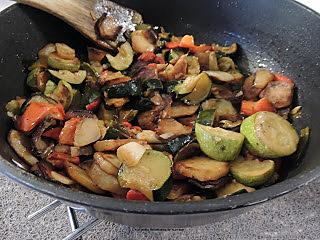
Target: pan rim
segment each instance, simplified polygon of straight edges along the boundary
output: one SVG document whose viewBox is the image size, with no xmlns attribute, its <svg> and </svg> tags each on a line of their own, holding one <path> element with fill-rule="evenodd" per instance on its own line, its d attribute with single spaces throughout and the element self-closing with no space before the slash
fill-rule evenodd
<svg viewBox="0 0 320 240">
<path fill-rule="evenodd" d="M 10 163 L 0 155 L 0 172 L 16 182 L 42 193 L 60 200 L 64 202 L 91 209 L 98 209 L 104 211 L 153 215 L 188 215 L 208 213 L 213 212 L 230 210 L 243 207 L 255 205 L 275 198 L 281 196 L 309 183 L 320 176 L 320 166 L 317 167 L 306 173 L 300 173 L 293 177 L 276 184 L 251 193 L 233 196 L 226 198 L 211 199 L 199 202 L 178 203 L 172 202 L 139 202 L 122 200 L 74 190 L 48 181 L 37 177 L 34 175 L 25 171 Z M 286 0 L 314 14 L 320 19 L 320 14 L 317 12 L 301 3 L 291 0 Z M 6 13 L 15 9 L 18 5 L 14 4 L 0 12 L 0 15 Z"/>
</svg>

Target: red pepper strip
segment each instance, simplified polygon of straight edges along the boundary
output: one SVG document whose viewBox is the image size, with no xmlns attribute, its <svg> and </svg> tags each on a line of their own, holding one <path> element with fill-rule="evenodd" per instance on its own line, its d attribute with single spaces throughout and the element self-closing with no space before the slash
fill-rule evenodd
<svg viewBox="0 0 320 240">
<path fill-rule="evenodd" d="M 132 189 L 128 191 L 126 195 L 126 199 L 129 200 L 145 201 L 149 201 L 149 200 L 145 195 L 140 192 L 136 190 L 132 190 Z"/>
<path fill-rule="evenodd" d="M 153 69 L 157 69 L 157 64 L 155 63 L 151 63 L 147 65 L 148 67 Z"/>
<path fill-rule="evenodd" d="M 213 50 L 212 47 L 204 44 L 197 46 L 196 45 L 194 46 L 189 48 L 191 52 L 196 53 L 208 51 Z"/>
<path fill-rule="evenodd" d="M 58 128 L 53 128 L 46 131 L 42 134 L 42 136 L 54 139 L 55 140 L 59 141 L 59 136 L 61 132 L 62 128 L 56 127 Z"/>
<path fill-rule="evenodd" d="M 275 74 L 274 76 L 274 80 L 277 81 L 285 81 L 291 84 L 294 84 L 294 81 L 287 77 L 287 76 L 279 74 Z"/>
<path fill-rule="evenodd" d="M 128 129 L 132 128 L 132 124 L 126 121 L 121 124 L 126 128 L 130 128 Z"/>
<path fill-rule="evenodd" d="M 138 131 L 142 131 L 142 128 L 138 126 L 133 126 L 130 128 Z"/>
<path fill-rule="evenodd" d="M 92 111 L 96 110 L 99 106 L 101 102 L 101 100 L 102 99 L 98 98 L 97 99 L 87 105 L 86 106 L 86 110 L 91 111 Z"/>
<path fill-rule="evenodd" d="M 149 62 L 153 61 L 156 57 L 156 56 L 152 51 L 149 51 L 142 53 L 139 57 L 138 59 L 142 61 Z"/>
<path fill-rule="evenodd" d="M 53 152 L 53 154 L 52 152 L 48 158 L 51 159 L 67 161 L 71 162 L 78 165 L 79 163 L 80 165 L 80 158 L 78 157 L 72 157 L 69 155 L 65 153 L 57 152 Z"/>
<path fill-rule="evenodd" d="M 167 42 L 166 44 L 166 48 L 170 49 L 179 48 L 180 47 L 180 43 L 178 42 Z"/>
<path fill-rule="evenodd" d="M 59 136 L 59 142 L 60 144 L 73 145 L 74 143 L 74 137 L 76 129 L 77 124 L 83 119 L 79 118 L 71 118 L 70 120 L 66 121 L 64 126 Z"/>
<path fill-rule="evenodd" d="M 22 115 L 19 120 L 19 129 L 22 131 L 26 132 L 30 131 L 41 122 L 48 116 L 50 116 L 55 119 L 60 120 L 64 120 L 65 116 L 64 107 L 60 104 L 53 104 L 41 102 L 31 102 L 27 107 L 23 114 Z"/>
<path fill-rule="evenodd" d="M 257 112 L 262 111 L 274 112 L 274 109 L 271 103 L 269 102 L 267 98 L 263 98 L 256 102 L 243 100 L 241 104 L 241 114 L 243 114 L 249 116 Z"/>
</svg>

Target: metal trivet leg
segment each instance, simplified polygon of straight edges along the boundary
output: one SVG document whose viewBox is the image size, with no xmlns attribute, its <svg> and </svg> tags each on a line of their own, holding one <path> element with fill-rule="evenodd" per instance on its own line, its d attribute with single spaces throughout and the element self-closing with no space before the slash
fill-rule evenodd
<svg viewBox="0 0 320 240">
<path fill-rule="evenodd" d="M 65 238 L 62 240 L 72 240 L 81 239 L 81 236 L 99 223 L 102 221 L 97 219 L 96 218 L 92 219 L 80 226 L 79 225 L 77 218 L 75 209 L 72 208 L 67 206 L 67 210 L 70 226 L 72 232 Z M 34 221 L 52 211 L 62 204 L 60 201 L 56 200 L 44 207 L 29 215 L 27 218 L 30 221 Z"/>
</svg>

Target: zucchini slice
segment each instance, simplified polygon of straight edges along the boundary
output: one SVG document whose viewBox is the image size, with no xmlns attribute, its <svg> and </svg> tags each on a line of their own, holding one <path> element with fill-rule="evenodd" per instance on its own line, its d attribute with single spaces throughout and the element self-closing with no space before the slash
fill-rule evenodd
<svg viewBox="0 0 320 240">
<path fill-rule="evenodd" d="M 126 188 L 134 189 L 139 191 L 149 198 L 152 202 L 154 199 L 153 191 L 160 189 L 165 183 L 169 178 L 171 174 L 171 170 L 172 162 L 166 155 L 161 152 L 153 150 L 147 150 L 144 154 L 137 165 L 130 167 L 123 164 L 119 170 L 118 175 L 118 180 L 121 187 Z"/>
<path fill-rule="evenodd" d="M 58 56 L 57 53 L 50 53 L 48 57 L 48 63 L 49 67 L 60 70 L 67 70 L 72 72 L 76 72 L 79 70 L 80 66 L 80 60 L 77 58 L 71 59 L 73 60 L 64 59 Z"/>
<path fill-rule="evenodd" d="M 61 70 L 57 71 L 53 70 L 47 70 L 51 73 L 50 74 L 57 78 L 61 80 L 63 80 L 71 84 L 80 84 L 85 80 L 86 76 L 87 75 L 85 70 L 80 70 L 77 72 L 72 73 L 71 71 L 65 70 Z"/>
<path fill-rule="evenodd" d="M 290 155 L 296 151 L 299 140 L 299 137 L 296 131 L 288 121 L 284 119 L 280 116 L 274 113 L 270 112 L 259 112 L 245 119 L 242 123 L 240 128 L 240 132 L 245 136 L 245 143 L 247 148 L 254 154 L 261 157 L 268 158 L 275 158 L 282 157 Z"/>
<path fill-rule="evenodd" d="M 109 62 L 114 69 L 121 71 L 127 69 L 131 64 L 133 60 L 133 51 L 131 45 L 127 42 L 123 43 L 118 49 L 119 53 L 115 56 L 109 55 L 111 54 L 106 54 L 106 56 Z"/>
<path fill-rule="evenodd" d="M 255 160 L 237 159 L 237 160 L 231 163 L 231 165 L 230 170 L 234 178 L 239 182 L 247 186 L 253 187 L 258 186 L 259 186 L 265 183 L 271 178 L 275 171 L 275 162 L 271 160 L 265 160 L 263 161 Z"/>
<path fill-rule="evenodd" d="M 202 74 L 198 75 L 198 79 L 194 88 L 191 93 L 181 99 L 187 104 L 190 105 L 194 105 L 198 104 L 207 98 L 211 90 L 212 83 L 210 79 L 206 73 L 200 73 Z"/>
<path fill-rule="evenodd" d="M 232 182 L 227 184 L 221 188 L 219 188 L 216 192 L 217 197 L 224 197 L 239 194 L 243 192 L 248 193 L 246 192 L 251 192 L 255 191 L 255 189 L 251 187 L 249 187 L 235 181 Z"/>
<path fill-rule="evenodd" d="M 225 162 L 216 161 L 205 156 L 198 156 L 188 159 L 179 161 L 175 163 L 174 168 L 175 171 L 183 176 L 195 179 L 199 181 L 205 181 L 216 180 L 227 175 L 229 171 L 229 163 Z"/>
<path fill-rule="evenodd" d="M 209 126 L 205 126 L 198 123 L 196 123 L 195 131 L 197 139 L 201 149 L 205 154 L 214 159 L 220 161 L 230 161 L 235 160 L 241 150 L 244 139 L 244 137 L 242 134 L 217 127 L 215 128 Z"/>
</svg>

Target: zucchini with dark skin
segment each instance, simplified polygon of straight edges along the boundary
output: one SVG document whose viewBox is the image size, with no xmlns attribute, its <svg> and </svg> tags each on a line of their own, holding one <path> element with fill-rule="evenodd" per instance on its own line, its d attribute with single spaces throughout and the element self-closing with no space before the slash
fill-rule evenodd
<svg viewBox="0 0 320 240">
<path fill-rule="evenodd" d="M 140 81 L 136 80 L 133 80 L 126 83 L 115 85 L 110 87 L 106 89 L 107 96 L 110 98 L 118 98 L 129 97 L 140 96 L 142 93 L 142 86 Z"/>
</svg>

